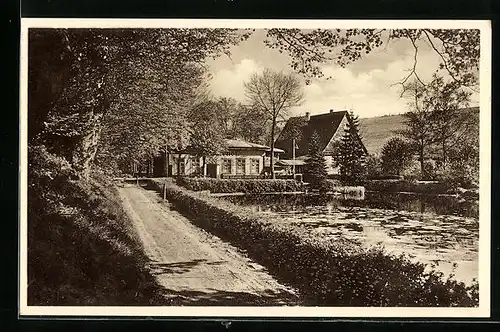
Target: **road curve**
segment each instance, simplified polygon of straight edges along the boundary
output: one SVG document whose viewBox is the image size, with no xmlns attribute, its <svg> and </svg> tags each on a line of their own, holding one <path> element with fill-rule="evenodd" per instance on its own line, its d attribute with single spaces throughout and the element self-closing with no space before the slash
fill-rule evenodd
<svg viewBox="0 0 500 332">
<path fill-rule="evenodd" d="M 150 260 L 148 265 L 158 282 L 165 290 L 164 296 L 174 305 L 250 306 L 255 305 L 299 305 L 298 296 L 295 290 L 281 284 L 268 273 L 265 268 L 251 260 L 236 248 L 192 224 L 189 220 L 171 208 L 168 202 L 164 202 L 156 192 L 130 184 L 119 188 L 119 192 L 124 208 L 133 221 L 136 230 L 143 244 L 146 254 Z"/>
</svg>

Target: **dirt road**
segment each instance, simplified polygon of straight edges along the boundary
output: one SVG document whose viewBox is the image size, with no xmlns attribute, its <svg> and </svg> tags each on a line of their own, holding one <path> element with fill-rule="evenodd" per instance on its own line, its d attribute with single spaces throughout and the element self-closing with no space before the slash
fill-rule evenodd
<svg viewBox="0 0 500 332">
<path fill-rule="evenodd" d="M 165 295 L 173 304 L 188 305 L 227 305 L 231 306 L 242 305 L 298 305 L 298 297 L 294 290 L 279 283 L 264 268 L 247 257 L 236 248 L 195 226 L 186 218 L 170 208 L 169 203 L 163 201 L 156 192 L 132 185 L 127 185 L 119 190 L 125 209 L 132 219 L 150 260 L 149 266 L 158 281 L 165 289 Z"/>
</svg>

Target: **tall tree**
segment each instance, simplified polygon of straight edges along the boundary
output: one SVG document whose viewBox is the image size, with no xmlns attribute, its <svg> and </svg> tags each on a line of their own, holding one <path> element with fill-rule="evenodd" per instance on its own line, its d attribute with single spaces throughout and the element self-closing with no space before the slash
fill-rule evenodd
<svg viewBox="0 0 500 332">
<path fill-rule="evenodd" d="M 237 112 L 235 112 L 233 120 L 233 134 L 230 138 L 236 138 L 251 142 L 265 145 L 269 143 L 269 131 L 268 129 L 270 120 L 268 115 L 263 110 L 253 106 L 243 105 L 240 104 Z"/>
<path fill-rule="evenodd" d="M 283 117 L 291 107 L 299 105 L 303 98 L 302 86 L 299 80 L 292 74 L 287 74 L 275 71 L 266 68 L 262 74 L 253 74 L 249 82 L 245 82 L 246 95 L 251 104 L 260 109 L 270 118 L 271 124 L 271 134 L 270 140 L 271 152 L 270 165 L 272 178 L 275 179 L 274 164 L 274 143 L 276 131 L 276 126 L 278 117 Z"/>
<path fill-rule="evenodd" d="M 442 169 L 445 170 L 448 162 L 448 152 L 450 148 L 458 143 L 463 135 L 467 135 L 469 131 L 474 124 L 474 118 L 463 109 L 468 107 L 471 95 L 469 91 L 465 91 L 457 82 L 453 81 L 445 82 L 444 78 L 435 75 L 430 83 L 426 87 L 426 92 L 423 97 L 433 113 L 433 132 L 435 144 L 439 146 Z"/>
<path fill-rule="evenodd" d="M 424 96 L 426 92 L 425 86 L 416 81 L 415 80 L 405 92 L 405 95 L 409 98 L 408 106 L 410 107 L 410 111 L 403 114 L 405 126 L 407 127 L 399 132 L 404 137 L 413 145 L 418 156 L 418 160 L 420 164 L 421 177 L 425 172 L 425 163 L 427 156 L 428 150 L 435 142 L 435 136 L 433 131 L 434 127 L 434 114 L 427 100 Z"/>
<path fill-rule="evenodd" d="M 220 155 L 226 148 L 224 138 L 225 137 L 224 120 L 218 117 L 217 102 L 208 100 L 200 103 L 191 110 L 189 117 L 192 124 L 192 131 L 190 143 L 190 147 L 195 156 L 202 157 L 203 163 L 202 168 L 204 178 L 206 175 L 206 157 Z"/>
<path fill-rule="evenodd" d="M 306 164 L 305 181 L 307 181 L 313 189 L 318 189 L 321 191 L 327 190 L 326 182 L 328 174 L 327 169 L 326 161 L 320 146 L 320 138 L 316 131 L 311 135 L 309 142 L 308 149 L 308 158 Z"/>
<path fill-rule="evenodd" d="M 359 122 L 358 117 L 351 112 L 347 117 L 348 121 L 339 145 L 337 155 L 337 160 L 340 170 L 340 177 L 342 182 L 347 185 L 355 185 L 362 184 L 365 178 L 365 162 L 366 152 L 359 133 Z"/>
<path fill-rule="evenodd" d="M 386 142 L 382 148 L 381 153 L 381 164 L 383 172 L 387 174 L 395 174 L 399 176 L 402 171 L 410 164 L 413 156 L 413 149 L 411 145 L 400 137 L 393 137 L 388 141 Z"/>
<path fill-rule="evenodd" d="M 401 133 L 412 142 L 417 151 L 420 164 L 421 173 L 424 174 L 424 167 L 425 159 L 429 157 L 429 152 L 436 144 L 440 153 L 440 159 L 444 170 L 446 167 L 448 151 L 452 145 L 456 144 L 461 136 L 467 134 L 467 130 L 474 124 L 474 117 L 470 117 L 462 108 L 467 107 L 470 99 L 470 93 L 463 90 L 459 83 L 454 81 L 445 81 L 443 77 L 434 74 L 432 80 L 426 84 L 416 81 L 405 91 L 405 95 L 409 100 L 409 104 L 411 111 L 404 114 L 406 127 Z"/>
</svg>

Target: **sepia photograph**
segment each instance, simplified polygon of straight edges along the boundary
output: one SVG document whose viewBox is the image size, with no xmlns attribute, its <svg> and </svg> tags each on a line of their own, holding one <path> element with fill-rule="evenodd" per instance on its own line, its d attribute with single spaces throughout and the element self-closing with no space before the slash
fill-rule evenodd
<svg viewBox="0 0 500 332">
<path fill-rule="evenodd" d="M 195 20 L 32 19 L 22 19 L 21 34 L 20 159 L 20 315 L 335 317 L 488 317 L 490 313 L 490 209 L 491 33 L 489 21 Z"/>
</svg>

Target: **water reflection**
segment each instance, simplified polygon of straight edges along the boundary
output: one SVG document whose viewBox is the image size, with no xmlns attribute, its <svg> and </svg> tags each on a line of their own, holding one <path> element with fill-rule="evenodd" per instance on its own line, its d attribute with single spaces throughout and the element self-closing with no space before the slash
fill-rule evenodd
<svg viewBox="0 0 500 332">
<path fill-rule="evenodd" d="M 405 193 L 369 192 L 365 193 L 365 200 L 338 200 L 334 196 L 304 195 L 289 196 L 285 195 L 252 195 L 240 196 L 229 198 L 234 202 L 240 204 L 256 204 L 262 207 L 263 210 L 270 209 L 275 210 L 294 211 L 302 206 L 319 205 L 327 207 L 330 213 L 336 206 L 340 205 L 352 207 L 362 207 L 410 211 L 424 213 L 430 213 L 478 218 L 478 200 L 467 200 L 448 195 L 429 195 Z"/>
<path fill-rule="evenodd" d="M 291 198 L 282 196 L 278 197 L 246 196 L 231 198 L 234 203 L 246 205 L 257 211 L 278 216 L 280 220 L 302 228 L 314 235 L 319 235 L 333 240 L 340 236 L 349 238 L 364 246 L 382 244 L 387 250 L 396 254 L 404 253 L 421 262 L 429 264 L 447 274 L 454 273 L 457 279 L 468 282 L 477 276 L 478 242 L 478 219 L 474 217 L 449 214 L 438 214 L 425 203 L 418 205 L 424 207 L 419 211 L 403 210 L 371 207 L 373 202 L 364 202 L 357 201 L 358 204 L 333 200 L 316 200 L 312 197 Z M 399 206 L 407 204 L 400 200 L 393 203 Z"/>
</svg>

